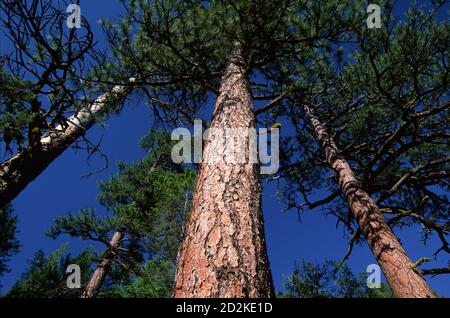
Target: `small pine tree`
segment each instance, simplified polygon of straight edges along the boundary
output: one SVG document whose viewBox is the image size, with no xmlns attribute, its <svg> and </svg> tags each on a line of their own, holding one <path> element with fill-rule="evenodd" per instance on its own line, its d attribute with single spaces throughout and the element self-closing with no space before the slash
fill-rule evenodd
<svg viewBox="0 0 450 318">
<path fill-rule="evenodd" d="M 341 264 L 330 260 L 325 260 L 322 265 L 312 262 L 307 262 L 303 260 L 300 266 L 295 262 L 293 273 L 286 277 L 284 285 L 285 291 L 280 293 L 279 296 L 289 298 L 389 298 L 393 297 L 392 293 L 387 285 L 382 283 L 380 288 L 372 289 L 367 287 L 366 280 L 367 276 L 364 272 L 358 275 L 353 274 L 349 267 L 345 264 Z"/>
</svg>

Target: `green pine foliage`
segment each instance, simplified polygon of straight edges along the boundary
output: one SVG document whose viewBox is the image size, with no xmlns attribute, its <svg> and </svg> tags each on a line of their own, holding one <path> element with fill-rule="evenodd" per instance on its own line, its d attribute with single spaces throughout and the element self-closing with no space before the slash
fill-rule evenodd
<svg viewBox="0 0 450 318">
<path fill-rule="evenodd" d="M 105 290 L 101 295 L 103 297 L 136 298 L 167 298 L 172 296 L 172 291 L 175 272 L 175 263 L 171 260 L 162 257 L 146 261 L 139 270 L 139 273 L 134 275 L 128 279 L 126 283 L 122 284 L 117 284 L 110 288 Z"/>
<path fill-rule="evenodd" d="M 291 77 L 288 73 L 293 70 L 291 65 L 283 62 L 286 56 L 298 55 L 302 57 L 300 63 L 310 65 L 315 59 L 318 51 L 330 46 L 335 42 L 345 41 L 348 37 L 345 32 L 363 20 L 363 13 L 358 8 L 364 7 L 363 1 L 356 0 L 349 3 L 337 0 L 319 1 L 295 1 L 287 0 L 265 1 L 140 1 L 131 0 L 123 2 L 126 12 L 119 21 L 104 21 L 104 27 L 117 65 L 111 69 L 111 78 L 122 78 L 126 76 L 137 76 L 139 84 L 155 114 L 155 119 L 177 123 L 191 121 L 207 103 L 211 93 L 217 94 L 220 84 L 220 78 L 232 49 L 238 44 L 242 47 L 250 81 L 250 87 L 254 96 L 261 100 L 269 100 L 286 89 Z"/>
<path fill-rule="evenodd" d="M 3 152 L 9 153 L 13 151 L 13 146 L 23 147 L 26 140 L 26 130 L 28 125 L 32 120 L 33 116 L 29 109 L 26 106 L 25 102 L 33 99 L 34 95 L 31 91 L 32 83 L 13 76 L 9 74 L 3 69 L 2 65 L 0 65 L 0 142 Z"/>
<path fill-rule="evenodd" d="M 450 166 L 448 134 L 449 117 L 448 112 L 449 86 L 448 57 L 450 52 L 449 23 L 436 17 L 445 10 L 439 2 L 426 6 L 422 6 L 412 3 L 407 11 L 402 14 L 401 19 L 395 17 L 393 1 L 382 1 L 383 25 L 380 29 L 369 29 L 363 24 L 355 25 L 349 33 L 347 43 L 330 47 L 330 51 L 320 52 L 314 64 L 302 65 L 299 57 L 291 56 L 280 62 L 289 66 L 295 75 L 291 76 L 292 96 L 278 108 L 278 115 L 292 122 L 295 132 L 285 137 L 280 148 L 284 152 L 280 174 L 285 185 L 280 192 L 288 207 L 297 209 L 321 207 L 328 214 L 333 214 L 353 235 L 357 230 L 357 225 L 348 213 L 347 203 L 339 193 L 339 187 L 332 176 L 320 149 L 300 107 L 301 103 L 309 104 L 325 125 L 343 155 L 351 165 L 364 190 L 371 196 L 386 215 L 391 226 L 413 226 L 421 232 L 418 238 L 426 241 L 433 235 L 443 243 L 437 252 L 444 251 L 449 252 L 446 236 L 450 230 L 448 226 L 448 213 L 450 205 L 447 194 L 449 190 L 448 173 Z M 311 199 L 318 190 L 327 190 L 328 194 L 316 200 Z M 339 51 L 343 59 L 339 60 L 333 55 Z"/>
<path fill-rule="evenodd" d="M 48 233 L 50 237 L 55 238 L 64 234 L 90 241 L 103 243 L 106 248 L 113 233 L 120 230 L 125 233 L 125 238 L 115 259 L 111 270 L 99 296 L 106 297 L 130 297 L 138 295 L 142 297 L 170 297 L 178 247 L 181 243 L 184 227 L 190 208 L 190 203 L 196 178 L 195 172 L 191 169 L 173 163 L 170 157 L 173 142 L 168 134 L 160 131 L 153 131 L 141 140 L 142 147 L 147 151 L 147 155 L 136 163 L 130 164 L 119 163 L 119 172 L 106 181 L 99 182 L 99 200 L 107 212 L 101 214 L 92 209 L 82 209 L 76 214 L 71 213 L 57 218 Z"/>
<path fill-rule="evenodd" d="M 21 1 L 17 4 L 6 2 L 0 2 L 0 23 L 2 31 L 2 56 L 0 56 L 0 145 L 9 155 L 28 148 L 35 148 L 36 140 L 60 125 L 64 128 L 68 125 L 67 119 L 77 111 L 88 106 L 99 93 L 111 90 L 112 85 L 92 85 L 92 81 L 102 78 L 102 62 L 96 63 L 104 55 L 95 48 L 95 39 L 87 19 L 82 19 L 80 28 L 75 31 L 66 27 L 67 13 L 66 15 L 67 4 L 48 0 L 40 1 Z M 120 109 L 120 102 L 115 101 L 115 105 Z"/>
<path fill-rule="evenodd" d="M 22 276 L 4 297 L 9 298 L 63 298 L 78 297 L 82 294 L 80 289 L 71 289 L 67 287 L 67 275 L 66 270 L 69 264 L 76 264 L 80 266 L 82 281 L 86 281 L 90 274 L 90 267 L 96 253 L 90 247 L 77 256 L 66 253 L 67 245 L 63 245 L 54 252 L 46 256 L 42 250 L 37 251 L 34 257 L 29 262 L 29 266 Z"/>
<path fill-rule="evenodd" d="M 10 269 L 7 263 L 13 255 L 15 255 L 19 251 L 20 243 L 16 238 L 17 232 L 17 217 L 13 215 L 13 211 L 12 206 L 8 205 L 1 209 L 0 210 L 0 277 L 7 273 Z"/>
<path fill-rule="evenodd" d="M 290 298 L 392 298 L 393 296 L 389 288 L 385 283 L 381 283 L 380 288 L 368 288 L 366 282 L 367 275 L 363 273 L 357 275 L 353 274 L 347 265 L 338 263 L 330 260 L 325 260 L 322 265 L 312 262 L 307 262 L 303 260 L 300 267 L 296 262 L 293 273 L 285 278 L 284 291 L 278 295 L 279 297 Z"/>
</svg>

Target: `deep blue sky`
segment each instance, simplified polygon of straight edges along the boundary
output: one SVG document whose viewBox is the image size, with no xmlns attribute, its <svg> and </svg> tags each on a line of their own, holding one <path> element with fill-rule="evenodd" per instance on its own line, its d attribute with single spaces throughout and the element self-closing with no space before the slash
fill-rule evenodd
<svg viewBox="0 0 450 318">
<path fill-rule="evenodd" d="M 96 181 L 105 179 L 117 172 L 116 163 L 120 160 L 131 164 L 145 154 L 138 146 L 138 139 L 146 133 L 152 124 L 151 113 L 144 103 L 128 103 L 120 116 L 114 116 L 107 120 L 105 129 L 97 126 L 88 131 L 88 137 L 93 141 L 97 141 L 102 137 L 102 151 L 109 156 L 109 169 L 85 179 L 80 177 L 101 167 L 102 162 L 93 160 L 91 167 L 85 163 L 86 154 L 82 152 L 76 153 L 70 148 L 54 162 L 12 202 L 19 219 L 19 239 L 22 245 L 20 253 L 12 258 L 10 264 L 12 271 L 1 278 L 4 292 L 18 279 L 27 266 L 27 260 L 32 258 L 37 249 L 42 249 L 46 252 L 52 252 L 65 242 L 69 242 L 69 251 L 76 254 L 91 243 L 65 237 L 53 240 L 44 236 L 56 216 L 65 214 L 69 211 L 75 212 L 84 207 L 96 207 L 102 210 L 96 199 L 97 192 Z M 274 197 L 275 190 L 273 185 L 264 186 L 263 205 L 269 256 L 276 288 L 282 289 L 283 276 L 292 272 L 295 260 L 322 261 L 326 259 L 340 260 L 348 247 L 342 228 L 336 229 L 335 218 L 326 218 L 318 210 L 304 212 L 301 223 L 298 222 L 296 213 L 282 213 L 283 207 Z M 117 16 L 122 10 L 118 1 L 105 0 L 85 1 L 81 0 L 82 15 L 89 20 L 97 36 L 100 45 L 104 45 L 100 28 L 96 25 L 100 18 Z M 401 231 L 397 233 L 410 257 L 414 260 L 431 255 L 439 246 L 437 240 L 433 239 L 425 246 L 419 241 L 418 228 Z M 364 245 L 355 247 L 348 263 L 355 273 L 364 271 L 369 264 L 376 263 L 368 248 Z M 428 277 L 429 284 L 442 296 L 450 297 L 450 286 L 448 277 L 441 276 L 434 278 Z M 446 266 L 446 261 L 441 258 L 441 262 L 429 263 L 432 267 Z M 207 109 L 212 112 L 212 103 Z"/>
</svg>

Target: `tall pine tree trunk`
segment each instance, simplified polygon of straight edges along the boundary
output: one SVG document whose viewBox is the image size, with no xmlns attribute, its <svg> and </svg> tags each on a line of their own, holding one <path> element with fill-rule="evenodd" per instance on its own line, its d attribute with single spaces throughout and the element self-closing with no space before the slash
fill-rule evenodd
<svg viewBox="0 0 450 318">
<path fill-rule="evenodd" d="M 412 263 L 398 240 L 387 224 L 381 211 L 368 194 L 362 189 L 349 164 L 340 153 L 334 141 L 320 121 L 313 113 L 312 109 L 308 105 L 304 104 L 303 109 L 308 119 L 314 130 L 316 137 L 324 152 L 328 163 L 333 170 L 339 183 L 341 190 L 347 201 L 350 209 L 358 223 L 361 231 L 364 235 L 393 292 L 396 297 L 409 298 L 420 298 L 435 297 L 433 292 L 423 277 L 412 267 Z"/>
<path fill-rule="evenodd" d="M 11 201 L 32 181 L 41 173 L 45 170 L 48 165 L 60 155 L 74 142 L 84 134 L 95 122 L 98 117 L 104 114 L 108 111 L 109 106 L 114 100 L 123 98 L 127 89 L 123 86 L 115 86 L 111 93 L 105 94 L 99 97 L 90 107 L 83 109 L 76 114 L 67 119 L 67 127 L 57 126 L 54 131 L 44 136 L 40 139 L 41 147 L 37 149 L 25 149 L 4 162 L 0 166 L 0 208 Z M 130 82 L 135 81 L 131 77 Z"/>
<path fill-rule="evenodd" d="M 259 174 L 260 168 L 258 163 L 250 163 L 248 147 L 249 135 L 244 132 L 241 136 L 247 145 L 245 155 L 246 163 L 229 163 L 224 160 L 211 164 L 212 158 L 223 158 L 227 149 L 233 153 L 239 152 L 229 138 L 223 138 L 221 144 L 211 142 L 210 138 L 205 142 L 202 162 L 193 201 L 193 209 L 185 231 L 185 235 L 179 251 L 174 293 L 174 297 L 269 297 L 273 295 L 273 286 L 265 244 L 261 203 L 261 192 Z M 238 45 L 231 56 L 221 82 L 220 94 L 215 105 L 211 127 L 219 129 L 225 134 L 225 128 L 255 128 L 255 119 L 244 59 Z"/>
<path fill-rule="evenodd" d="M 93 274 L 81 297 L 82 298 L 93 298 L 97 295 L 100 290 L 102 284 L 111 267 L 112 263 L 118 252 L 119 246 L 124 234 L 122 231 L 116 231 L 113 235 L 109 243 L 109 247 L 104 252 L 101 260 Z"/>
</svg>

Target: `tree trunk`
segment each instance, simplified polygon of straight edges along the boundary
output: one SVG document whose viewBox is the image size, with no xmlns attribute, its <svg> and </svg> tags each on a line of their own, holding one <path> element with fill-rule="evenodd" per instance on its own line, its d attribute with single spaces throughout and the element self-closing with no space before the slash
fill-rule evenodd
<svg viewBox="0 0 450 318">
<path fill-rule="evenodd" d="M 116 231 L 113 235 L 110 242 L 108 247 L 103 254 L 101 261 L 92 275 L 92 276 L 82 295 L 79 297 L 84 298 L 95 298 L 98 293 L 105 278 L 109 271 L 113 261 L 114 257 L 116 257 L 120 243 L 123 237 L 124 233 L 120 231 Z"/>
<path fill-rule="evenodd" d="M 311 108 L 304 104 L 303 109 L 314 130 L 316 137 L 324 152 L 328 163 L 334 171 L 342 192 L 346 199 L 352 213 L 359 224 L 360 229 L 364 235 L 393 292 L 396 297 L 407 298 L 431 298 L 435 297 L 433 292 L 425 280 L 412 266 L 413 264 L 406 254 L 403 248 L 398 240 L 387 224 L 381 211 L 368 194 L 362 189 L 349 164 L 340 153 L 332 137 L 327 133 L 325 128 L 321 123 L 318 117 L 314 115 Z"/>
<path fill-rule="evenodd" d="M 225 133 L 226 128 L 240 128 L 244 131 L 241 136 L 246 147 L 245 152 L 238 153 L 232 138 L 226 136 L 218 141 L 209 137 L 204 146 L 203 159 L 193 200 L 193 209 L 185 231 L 184 238 L 179 251 L 174 293 L 174 297 L 273 297 L 273 287 L 264 238 L 263 219 L 261 206 L 260 169 L 259 163 L 251 163 L 248 144 L 249 140 L 248 128 L 255 128 L 255 119 L 245 64 L 239 45 L 231 56 L 221 82 L 220 93 L 216 103 L 211 126 Z M 231 163 L 223 160 L 227 150 L 234 154 L 245 154 L 245 163 Z M 222 158 L 217 162 L 213 162 L 216 158 Z"/>
<path fill-rule="evenodd" d="M 0 166 L 0 208 L 11 201 L 32 181 L 41 173 L 45 170 L 47 166 L 69 147 L 69 146 L 86 132 L 95 122 L 98 117 L 106 113 L 109 108 L 110 99 L 122 98 L 126 89 L 124 86 L 115 86 L 111 93 L 105 94 L 99 97 L 90 107 L 83 109 L 76 114 L 67 119 L 67 127 L 57 126 L 55 130 L 43 136 L 40 140 L 42 146 L 37 149 L 25 149 L 4 162 Z M 135 81 L 131 77 L 130 82 Z"/>
</svg>

